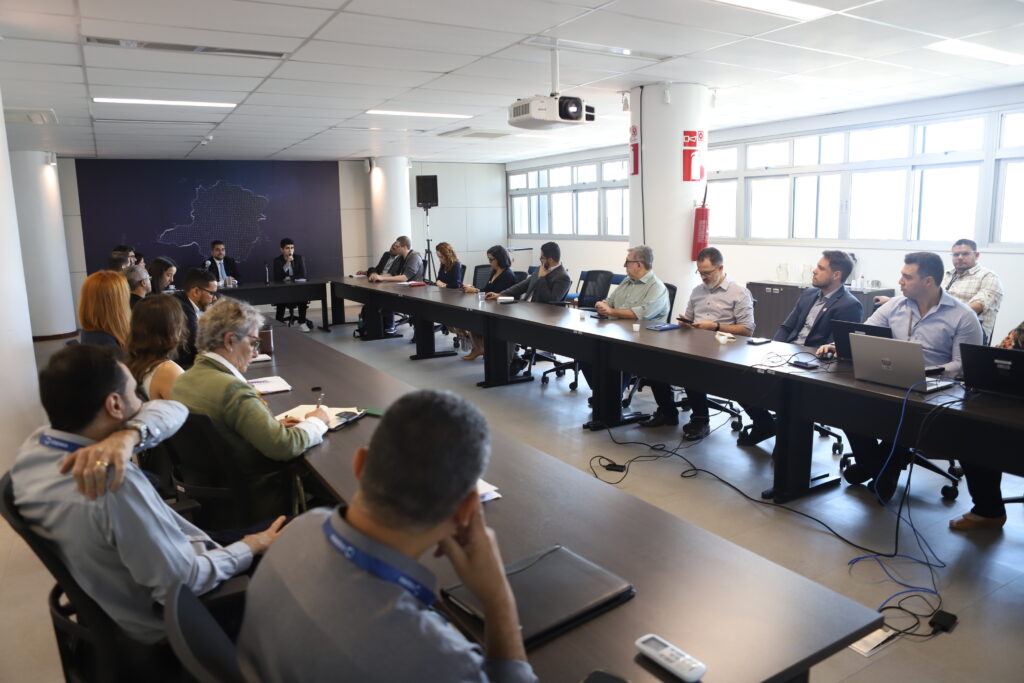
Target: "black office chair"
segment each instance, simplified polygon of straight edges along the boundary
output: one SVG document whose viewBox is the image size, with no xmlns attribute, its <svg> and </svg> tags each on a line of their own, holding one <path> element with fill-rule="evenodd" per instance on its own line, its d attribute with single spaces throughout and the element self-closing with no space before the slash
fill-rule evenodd
<svg viewBox="0 0 1024 683">
<path fill-rule="evenodd" d="M 526 280 L 528 276 L 528 272 L 518 271 L 513 271 L 515 279 L 515 283 L 518 284 Z"/>
<path fill-rule="evenodd" d="M 588 275 L 588 271 L 581 271 L 576 284 L 576 291 L 568 293 L 565 298 L 565 301 L 570 304 L 577 300 L 579 296 L 579 291 L 581 286 L 586 280 Z"/>
<path fill-rule="evenodd" d="M 606 270 L 591 270 L 581 272 L 582 283 L 578 296 L 574 298 L 579 308 L 593 309 L 597 302 L 607 298 L 611 285 L 613 274 Z M 549 381 L 549 373 L 555 373 L 556 377 L 562 377 L 568 369 L 574 372 L 574 379 L 569 385 L 570 391 L 575 391 L 578 387 L 578 381 L 580 369 L 578 361 L 574 360 L 554 363 L 553 367 L 543 372 L 541 378 L 541 383 L 546 385 Z"/>
<path fill-rule="evenodd" d="M 235 645 L 221 626 L 206 607 L 187 586 L 177 582 L 170 590 L 165 604 L 164 615 L 167 638 L 175 654 L 189 674 L 200 683 L 246 683 L 238 664 Z"/>
<path fill-rule="evenodd" d="M 474 269 L 472 285 L 475 288 L 482 291 L 486 288 L 490 280 L 492 270 L 490 265 L 477 265 Z"/>
<path fill-rule="evenodd" d="M 0 478 L 0 514 L 29 546 L 57 582 L 47 599 L 65 680 L 75 682 L 98 681 L 120 683 L 133 683 L 137 681 L 170 681 L 178 678 L 180 668 L 166 643 L 147 645 L 131 639 L 79 585 L 57 553 L 52 543 L 37 534 L 15 507 L 10 472 Z"/>
</svg>

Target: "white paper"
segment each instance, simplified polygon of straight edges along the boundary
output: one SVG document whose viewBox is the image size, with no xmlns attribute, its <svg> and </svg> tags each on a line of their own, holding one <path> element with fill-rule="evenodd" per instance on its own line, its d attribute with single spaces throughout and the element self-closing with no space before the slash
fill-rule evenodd
<svg viewBox="0 0 1024 683">
<path fill-rule="evenodd" d="M 515 298 L 511 296 L 500 296 L 496 299 L 498 303 L 500 303 L 511 302 L 515 300 Z"/>
<path fill-rule="evenodd" d="M 884 626 L 883 627 L 871 633 L 859 640 L 849 646 L 853 650 L 862 656 L 869 657 L 875 654 L 897 640 L 897 633 L 888 627 Z"/>
<path fill-rule="evenodd" d="M 257 389 L 262 394 L 267 394 L 283 392 L 292 390 L 292 387 L 281 376 L 271 376 L 269 377 L 257 378 L 249 380 L 250 385 Z"/>
<path fill-rule="evenodd" d="M 477 491 L 480 496 L 481 503 L 485 503 L 502 497 L 503 496 L 498 492 L 498 488 L 482 479 L 479 479 L 477 485 Z"/>
<path fill-rule="evenodd" d="M 292 418 L 302 421 L 308 413 L 313 412 L 316 408 L 316 404 L 303 404 L 276 416 L 277 419 Z M 361 410 L 356 407 L 340 407 L 338 408 L 325 406 L 321 406 L 328 414 L 330 417 L 329 429 L 335 429 L 343 423 L 335 417 L 337 414 L 345 412 L 353 412 L 357 413 Z"/>
<path fill-rule="evenodd" d="M 252 359 L 251 363 L 255 363 L 271 361 L 273 359 L 270 355 L 263 353 L 259 353 L 256 357 Z"/>
</svg>

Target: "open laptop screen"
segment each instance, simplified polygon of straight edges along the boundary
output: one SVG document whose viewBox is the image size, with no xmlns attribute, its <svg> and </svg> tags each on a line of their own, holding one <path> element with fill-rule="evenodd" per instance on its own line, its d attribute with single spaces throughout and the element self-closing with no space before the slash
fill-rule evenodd
<svg viewBox="0 0 1024 683">
<path fill-rule="evenodd" d="M 840 321 L 832 321 L 833 335 L 836 347 L 837 359 L 845 361 L 852 361 L 853 357 L 849 340 L 850 334 L 862 334 L 875 337 L 892 338 L 892 331 L 888 327 L 872 325 L 856 322 Z"/>
<path fill-rule="evenodd" d="M 969 344 L 960 344 L 964 382 L 967 387 L 973 390 L 997 394 L 1017 398 L 1024 398 L 1024 350 L 1010 349 Z"/>
</svg>

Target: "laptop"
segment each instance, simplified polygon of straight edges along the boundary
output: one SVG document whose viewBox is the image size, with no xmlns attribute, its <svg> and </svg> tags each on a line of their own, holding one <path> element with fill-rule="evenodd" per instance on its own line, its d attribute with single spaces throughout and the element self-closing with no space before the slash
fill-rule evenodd
<svg viewBox="0 0 1024 683">
<path fill-rule="evenodd" d="M 964 382 L 969 389 L 1024 400 L 1024 350 L 1002 348 L 968 344 L 960 344 Z"/>
<path fill-rule="evenodd" d="M 877 337 L 892 338 L 892 331 L 888 327 L 872 325 L 861 323 L 836 320 L 832 322 L 833 337 L 836 348 L 836 358 L 841 361 L 852 361 L 853 357 L 850 346 L 849 338 L 851 334 L 866 335 Z"/>
<path fill-rule="evenodd" d="M 926 394 L 948 388 L 955 384 L 952 380 L 926 379 L 926 375 L 923 348 L 920 343 L 858 334 L 851 334 L 850 343 L 853 356 L 854 378 L 904 389 L 913 387 L 913 391 Z"/>
</svg>

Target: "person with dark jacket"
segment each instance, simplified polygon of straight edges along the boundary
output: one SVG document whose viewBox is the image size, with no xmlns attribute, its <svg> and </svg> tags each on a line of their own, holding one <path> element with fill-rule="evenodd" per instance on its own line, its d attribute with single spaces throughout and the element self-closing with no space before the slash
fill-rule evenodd
<svg viewBox="0 0 1024 683">
<path fill-rule="evenodd" d="M 218 287 L 213 275 L 209 271 L 197 268 L 187 271 L 182 291 L 172 294 L 178 299 L 186 318 L 188 333 L 188 340 L 182 347 L 179 353 L 179 364 L 186 369 L 192 367 L 196 354 L 196 340 L 198 320 L 205 310 L 216 300 Z"/>
<path fill-rule="evenodd" d="M 439 287 L 446 288 L 457 289 L 462 287 L 463 267 L 459 261 L 456 253 L 450 243 L 446 242 L 440 242 L 435 249 L 440 266 L 434 284 Z"/>
<path fill-rule="evenodd" d="M 239 282 L 239 273 L 236 261 L 230 257 L 226 256 L 226 248 L 224 242 L 220 240 L 213 240 L 210 247 L 210 257 L 203 265 L 213 277 L 215 281 L 221 283 L 226 287 L 237 286 Z"/>
<path fill-rule="evenodd" d="M 495 299 L 499 296 L 523 297 L 523 301 L 539 303 L 554 303 L 563 301 L 571 286 L 571 279 L 567 272 L 560 262 L 560 246 L 554 242 L 548 242 L 540 246 L 541 254 L 540 265 L 537 271 L 522 281 L 500 292 L 487 292 L 486 299 Z"/>
<path fill-rule="evenodd" d="M 362 275 L 369 276 L 375 274 L 394 275 L 402 271 L 403 259 L 399 253 L 399 243 L 397 239 L 387 251 L 383 253 L 376 266 L 371 267 L 366 270 L 357 271 L 355 275 Z"/>
<path fill-rule="evenodd" d="M 273 262 L 273 282 L 298 282 L 307 280 L 307 273 L 303 257 L 295 253 L 294 241 L 290 238 L 283 238 L 280 242 L 281 255 L 275 258 Z M 278 321 L 284 322 L 286 309 L 298 308 L 298 321 L 300 332 L 311 332 L 314 326 L 307 318 L 308 301 L 303 301 L 276 305 L 276 317 Z"/>
<path fill-rule="evenodd" d="M 482 291 L 486 294 L 493 293 L 497 294 L 515 285 L 515 276 L 511 268 L 511 258 L 505 248 L 500 245 L 495 245 L 488 249 L 486 253 L 489 264 L 492 270 L 492 274 L 488 282 L 482 290 L 470 285 L 464 285 L 463 289 L 464 293 L 478 293 Z M 472 361 L 484 354 L 484 337 L 476 333 L 468 333 L 472 351 L 462 359 Z M 458 332 L 466 334 L 464 330 Z"/>
</svg>

